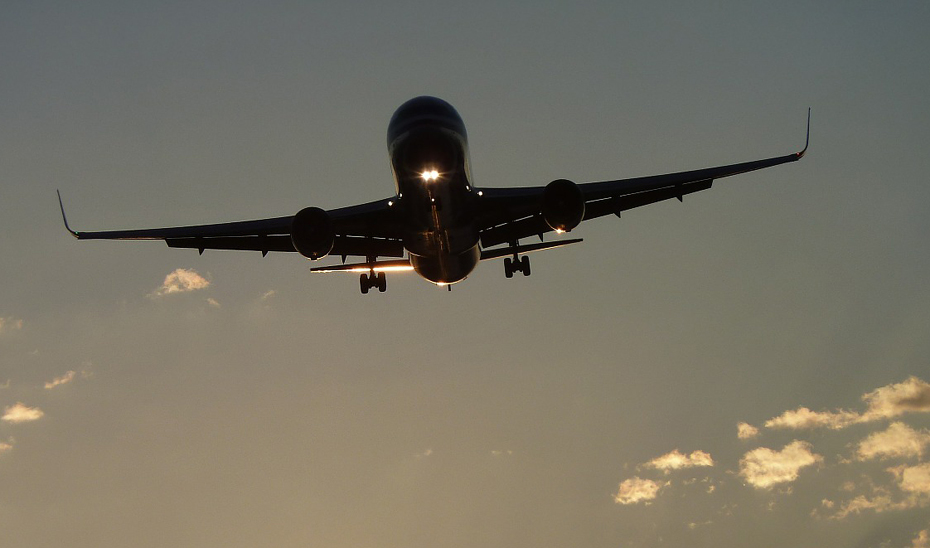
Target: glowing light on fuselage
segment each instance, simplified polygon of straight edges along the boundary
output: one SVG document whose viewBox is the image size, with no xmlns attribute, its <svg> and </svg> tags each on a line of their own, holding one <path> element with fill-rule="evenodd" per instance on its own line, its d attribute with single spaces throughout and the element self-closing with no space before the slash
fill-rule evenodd
<svg viewBox="0 0 930 548">
<path fill-rule="evenodd" d="M 421 178 L 426 182 L 434 181 L 438 180 L 439 176 L 439 172 L 434 169 L 429 169 L 431 170 L 426 170 L 421 173 Z"/>
</svg>

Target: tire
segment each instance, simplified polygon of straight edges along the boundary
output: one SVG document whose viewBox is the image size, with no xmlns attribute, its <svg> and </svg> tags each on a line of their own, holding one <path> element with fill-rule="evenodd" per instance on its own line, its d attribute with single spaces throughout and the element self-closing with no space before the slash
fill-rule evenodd
<svg viewBox="0 0 930 548">
<path fill-rule="evenodd" d="M 367 274 L 360 274 L 360 289 L 362 294 L 367 294 L 370 288 L 370 285 Z"/>
<path fill-rule="evenodd" d="M 525 256 L 521 258 L 522 270 L 524 276 L 530 276 L 531 273 L 529 257 Z"/>
<path fill-rule="evenodd" d="M 513 268 L 513 264 L 510 258 L 504 258 L 504 270 L 506 278 L 512 278 L 514 273 Z"/>
</svg>

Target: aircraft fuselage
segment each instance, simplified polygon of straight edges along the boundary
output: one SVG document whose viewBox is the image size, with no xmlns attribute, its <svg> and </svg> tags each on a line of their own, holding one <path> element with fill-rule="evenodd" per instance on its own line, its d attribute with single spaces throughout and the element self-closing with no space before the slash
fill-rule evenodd
<svg viewBox="0 0 930 548">
<path fill-rule="evenodd" d="M 461 118 L 451 105 L 435 97 L 417 97 L 403 104 L 394 114 L 388 127 L 388 147 L 398 200 L 396 206 L 403 209 L 405 221 L 403 241 L 414 270 L 425 279 L 438 284 L 451 284 L 463 280 L 476 266 L 480 258 L 479 231 L 475 223 L 474 203 L 478 195 L 472 184 L 469 162 L 467 135 Z"/>
</svg>

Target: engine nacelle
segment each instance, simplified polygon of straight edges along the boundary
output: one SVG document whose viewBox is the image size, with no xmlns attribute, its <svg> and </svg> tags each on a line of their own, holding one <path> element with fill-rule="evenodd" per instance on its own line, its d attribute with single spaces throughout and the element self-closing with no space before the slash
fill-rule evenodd
<svg viewBox="0 0 930 548">
<path fill-rule="evenodd" d="M 541 211 L 543 218 L 551 229 L 561 232 L 569 232 L 583 220 L 585 211 L 585 200 L 579 187 L 574 183 L 565 179 L 558 179 L 548 184 L 543 191 Z"/>
<path fill-rule="evenodd" d="M 307 207 L 298 212 L 294 217 L 291 224 L 291 240 L 296 250 L 302 255 L 313 260 L 320 259 L 326 256 L 333 250 L 335 235 L 332 221 L 329 215 L 322 209 L 315 207 Z"/>
</svg>

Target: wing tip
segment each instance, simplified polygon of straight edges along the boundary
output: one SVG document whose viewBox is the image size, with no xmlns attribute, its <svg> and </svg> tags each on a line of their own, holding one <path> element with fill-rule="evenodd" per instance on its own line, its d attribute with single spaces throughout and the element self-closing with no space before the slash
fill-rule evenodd
<svg viewBox="0 0 930 548">
<path fill-rule="evenodd" d="M 800 151 L 796 153 L 797 159 L 802 158 L 805 154 L 809 146 L 810 128 L 811 108 L 809 107 L 808 111 L 806 137 L 805 144 L 804 148 Z"/>
<path fill-rule="evenodd" d="M 63 223 L 67 231 L 75 238 L 79 238 L 79 233 L 70 228 L 69 224 L 67 220 L 60 192 L 60 190 L 56 189 L 57 194 L 61 212 Z"/>
</svg>

